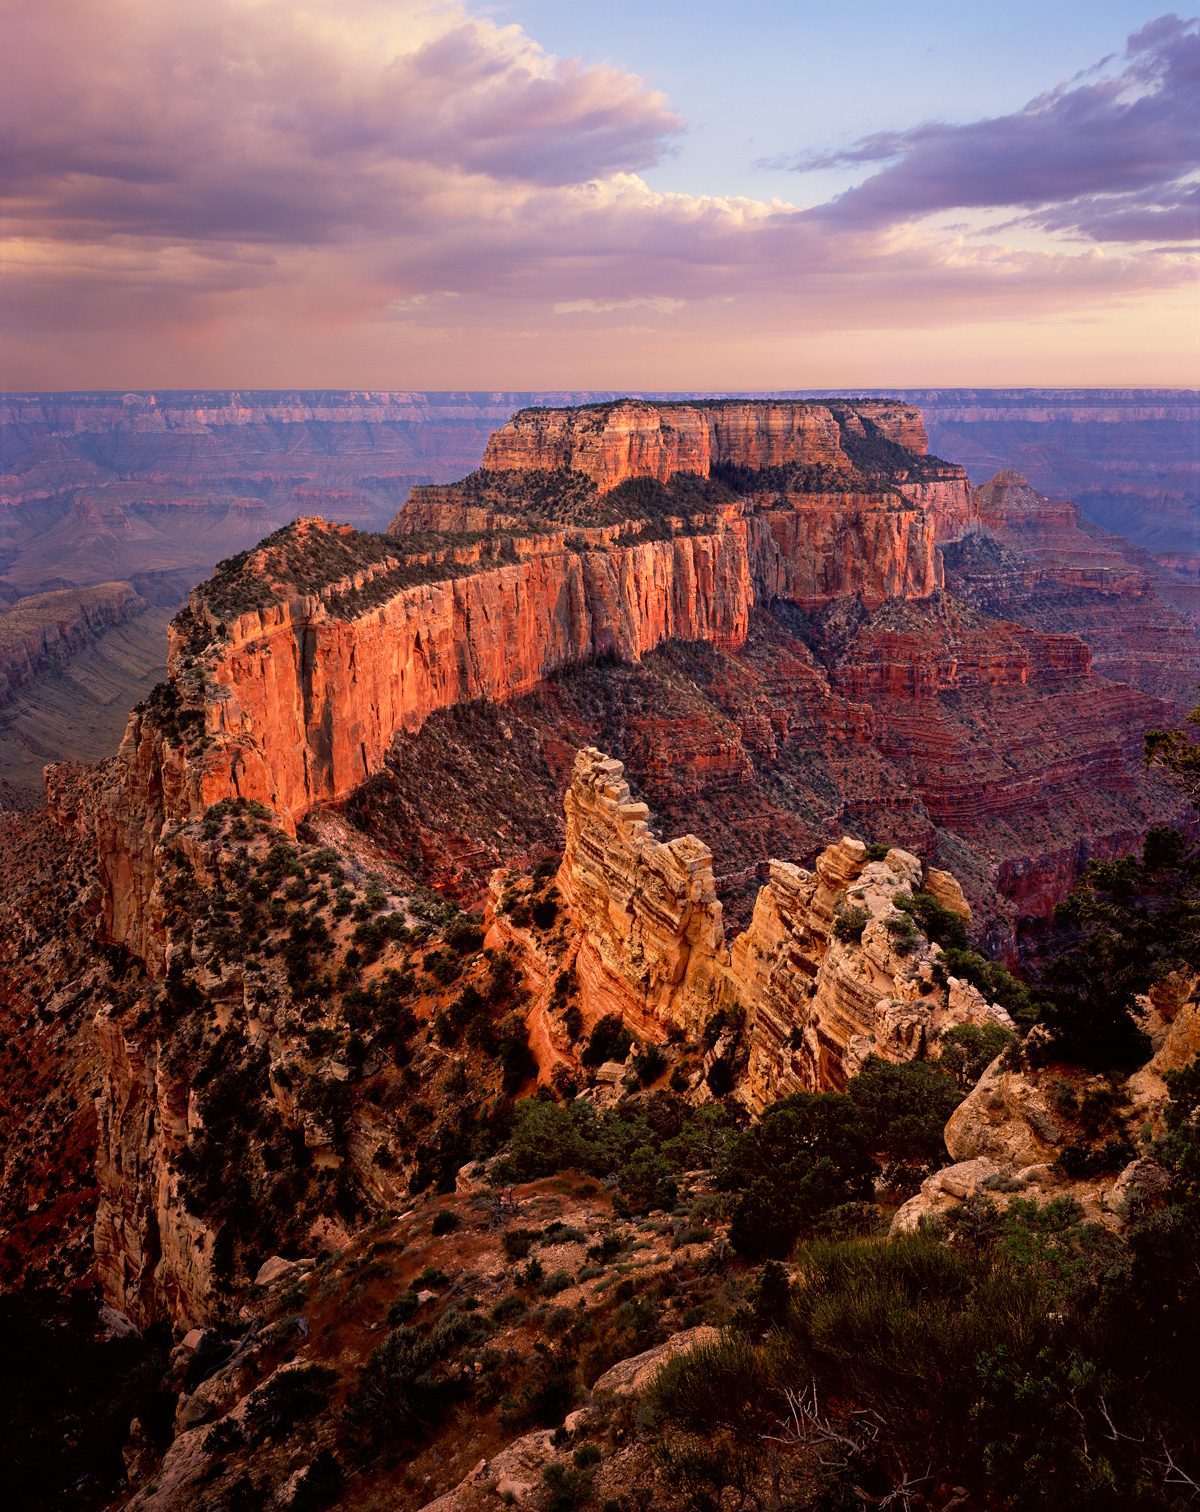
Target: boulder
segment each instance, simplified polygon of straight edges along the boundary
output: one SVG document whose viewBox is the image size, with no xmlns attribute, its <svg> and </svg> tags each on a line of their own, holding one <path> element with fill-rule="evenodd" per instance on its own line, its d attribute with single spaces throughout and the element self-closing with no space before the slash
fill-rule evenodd
<svg viewBox="0 0 1200 1512">
<path fill-rule="evenodd" d="M 267 1286 L 296 1269 L 296 1262 L 277 1255 L 269 1258 L 261 1265 L 255 1277 L 255 1285 L 262 1287 Z"/>
<path fill-rule="evenodd" d="M 933 1174 L 923 1182 L 920 1191 L 897 1211 L 891 1224 L 890 1237 L 916 1232 L 925 1216 L 934 1216 L 960 1203 L 983 1189 L 987 1181 L 1001 1171 L 995 1162 L 985 1157 L 979 1157 L 951 1166 Z"/>
<path fill-rule="evenodd" d="M 229 1370 L 222 1370 L 201 1383 L 191 1395 L 180 1393 L 175 1415 L 175 1429 L 178 1434 L 223 1416 L 236 1401 L 238 1396 L 238 1388 L 233 1372 Z"/>
<path fill-rule="evenodd" d="M 128 1316 L 107 1305 L 102 1305 L 98 1312 L 98 1326 L 102 1337 L 106 1340 L 130 1337 L 141 1338 L 141 1332 Z"/>
<path fill-rule="evenodd" d="M 594 1393 L 611 1392 L 620 1396 L 638 1395 L 646 1389 L 662 1367 L 670 1360 L 695 1348 L 717 1342 L 720 1332 L 710 1325 L 701 1325 L 676 1334 L 663 1343 L 615 1365 L 596 1381 L 593 1388 Z"/>
</svg>

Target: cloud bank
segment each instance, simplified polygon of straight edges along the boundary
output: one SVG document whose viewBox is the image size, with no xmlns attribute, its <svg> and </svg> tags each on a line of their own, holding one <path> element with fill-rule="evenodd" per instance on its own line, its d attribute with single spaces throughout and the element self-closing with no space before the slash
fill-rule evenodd
<svg viewBox="0 0 1200 1512">
<path fill-rule="evenodd" d="M 1022 207 L 1026 224 L 1101 241 L 1192 240 L 1200 236 L 1200 209 L 1196 184 L 1188 180 L 1200 164 L 1200 41 L 1195 20 L 1183 21 L 1173 13 L 1152 22 L 1128 39 L 1125 68 L 1118 76 L 1065 86 L 1034 100 L 1014 114 L 963 125 L 928 123 L 907 131 L 878 133 L 842 151 L 807 154 L 778 164 L 798 171 L 888 161 L 890 165 L 821 209 L 828 224 L 864 228 L 892 225 L 938 211 L 962 208 Z"/>
<path fill-rule="evenodd" d="M 700 355 L 784 352 L 790 339 L 1033 319 L 1090 319 L 1098 311 L 1188 288 L 1196 263 L 1179 242 L 1197 233 L 1200 49 L 1195 23 L 1166 15 L 1131 37 L 1121 73 L 1067 85 L 1013 115 L 963 126 L 928 124 L 867 139 L 844 151 L 779 161 L 789 167 L 883 163 L 879 173 L 824 206 L 654 193 L 638 174 L 669 155 L 684 126 L 665 98 L 627 70 L 550 57 L 522 32 L 437 0 L 216 0 L 187 11 L 152 0 L 3 0 L 10 84 L 0 104 L 5 222 L 6 387 L 319 384 L 713 383 L 721 378 L 696 366 Z M 1026 239 L 946 233 L 925 218 L 950 209 L 1007 211 Z M 763 368 L 764 387 L 785 381 Z"/>
</svg>

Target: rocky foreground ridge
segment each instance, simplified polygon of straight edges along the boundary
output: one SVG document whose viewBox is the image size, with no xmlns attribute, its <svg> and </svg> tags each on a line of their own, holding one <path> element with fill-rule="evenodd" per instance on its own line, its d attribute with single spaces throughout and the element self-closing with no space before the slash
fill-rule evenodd
<svg viewBox="0 0 1200 1512">
<path fill-rule="evenodd" d="M 658 841 L 647 806 L 632 800 L 619 763 L 590 748 L 577 752 L 566 797 L 566 845 L 560 864 L 496 872 L 482 920 L 410 886 L 386 854 L 330 814 L 294 843 L 253 803 L 224 801 L 172 831 L 164 981 L 118 953 L 79 953 L 101 901 L 87 857 L 87 777 L 58 774 L 54 855 L 28 822 L 32 861 L 55 871 L 59 893 L 22 896 L 0 958 L 7 1005 L 25 1001 L 51 1091 L 29 1114 L 29 1155 L 8 1150 L 1 1185 L 6 1260 L 38 1236 L 52 1276 L 66 1286 L 92 1259 L 63 1241 L 87 1231 L 113 1330 L 169 1323 L 175 1346 L 161 1364 L 169 1421 L 120 1423 L 132 1506 L 151 1512 L 186 1508 L 241 1457 L 287 1501 L 319 1446 L 348 1459 L 347 1416 L 322 1412 L 316 1440 L 298 1447 L 289 1419 L 272 1415 L 294 1372 L 324 1400 L 350 1401 L 383 1330 L 445 1318 L 445 1349 L 481 1339 L 436 1378 L 471 1386 L 473 1411 L 456 1426 L 419 1435 L 402 1488 L 390 1464 L 364 1470 L 352 1506 L 385 1489 L 402 1506 L 485 1507 L 501 1496 L 539 1507 L 543 1473 L 610 1416 L 611 1399 L 639 1395 L 670 1355 L 706 1342 L 739 1295 L 729 1275 L 727 1215 L 704 1163 L 681 1178 L 675 1215 L 656 1209 L 635 1228 L 613 1189 L 578 1175 L 493 1189 L 487 1173 L 518 1093 L 560 1110 L 577 1096 L 602 1114 L 677 1120 L 681 1107 L 709 1107 L 723 1128 L 792 1092 L 840 1088 L 874 1056 L 895 1063 L 938 1059 L 951 1029 L 1011 1030 L 1007 1012 L 949 970 L 920 920 L 971 920 L 957 880 L 907 852 L 842 837 L 808 868 L 772 861 L 748 928 L 728 943 L 708 846 L 692 834 Z M 1107 1080 L 1059 1066 L 1012 1040 L 953 1115 L 945 1135 L 951 1158 L 892 1219 L 900 1233 L 980 1197 L 1073 1196 L 1112 1229 L 1163 1174 L 1149 1159 L 1089 1182 L 1072 1182 L 1054 1164 L 1099 1092 L 1114 1104 L 1108 1126 L 1135 1140 L 1161 1131 L 1165 1069 L 1185 1064 L 1200 1043 L 1191 983 L 1170 983 L 1147 1014 L 1155 1055 L 1114 1100 Z M 573 1326 L 583 1385 L 563 1437 L 532 1431 L 516 1406 L 559 1367 L 554 1340 Z M 614 1058 L 599 1064 L 588 1052 L 614 1020 L 627 1033 Z M 57 1170 L 30 1156 L 63 1118 L 71 1138 L 55 1141 Z M 5 1042 L 6 1094 L 29 1073 Z M 90 1082 L 96 1092 L 94 1145 L 84 1119 Z"/>
<path fill-rule="evenodd" d="M 956 1024 L 1012 1026 L 1005 1010 L 939 966 L 941 950 L 907 920 L 904 908 L 917 893 L 969 922 L 970 910 L 955 879 L 895 847 L 873 860 L 863 842 L 845 838 L 819 855 L 814 871 L 772 861 L 749 928 L 727 945 L 708 847 L 691 834 L 660 844 L 650 833 L 645 805 L 631 802 L 620 764 L 589 748 L 578 753 L 566 799 L 567 845 L 556 877 L 497 871 L 480 929 L 451 928 L 457 912 L 400 892 L 402 880 L 379 853 L 335 825 L 295 851 L 252 805 L 221 803 L 172 831 L 161 930 L 166 982 L 137 971 L 115 987 L 99 961 L 57 983 L 49 1019 L 72 1020 L 91 1001 L 99 1089 L 94 1240 L 97 1271 L 108 1303 L 141 1325 L 164 1315 L 182 1329 L 210 1320 L 275 1223 L 301 1245 L 345 1243 L 364 1208 L 393 1206 L 455 1158 L 455 1138 L 415 1139 L 403 1110 L 456 1089 L 444 1117 L 494 1079 L 497 1044 L 527 1045 L 505 1090 L 595 1082 L 589 1095 L 602 1107 L 619 1097 L 629 1066 L 603 1065 L 590 1076 L 579 1059 L 595 1027 L 610 1014 L 643 1044 L 667 1049 L 656 1076 L 700 1103 L 728 1093 L 751 1114 L 788 1092 L 841 1088 L 872 1054 L 900 1062 L 937 1055 L 941 1035 Z M 507 1015 L 499 1030 L 447 1053 L 458 1034 L 442 1027 L 494 1000 Z M 59 828 L 78 837 L 87 828 L 73 802 L 83 791 L 64 782 L 54 793 Z M 212 1077 L 225 1078 L 237 1105 L 217 1113 Z M 250 1183 L 259 1195 L 235 1217 L 224 1203 Z M 86 918 L 101 906 L 94 883 L 74 907 Z M 390 1000 L 404 1050 L 379 1009 Z M 286 1147 L 304 1151 L 300 1180 Z"/>
</svg>

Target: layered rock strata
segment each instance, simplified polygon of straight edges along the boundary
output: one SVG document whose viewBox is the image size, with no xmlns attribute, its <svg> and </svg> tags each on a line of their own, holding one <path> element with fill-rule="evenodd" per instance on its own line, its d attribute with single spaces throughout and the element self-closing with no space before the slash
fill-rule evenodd
<svg viewBox="0 0 1200 1512">
<path fill-rule="evenodd" d="M 990 614 L 1034 626 L 1075 634 L 1088 642 L 1097 672 L 1165 700 L 1181 718 L 1194 703 L 1200 655 L 1200 635 L 1195 624 L 1200 600 L 1187 601 L 1188 590 L 1145 551 L 1085 520 L 1075 502 L 1041 495 L 1018 471 L 1004 470 L 972 492 L 979 530 L 946 552 L 948 584 L 956 594 Z"/>
<path fill-rule="evenodd" d="M 838 423 L 825 406 L 790 403 L 661 404 L 627 399 L 615 404 L 555 410 L 522 410 L 490 439 L 482 463 L 485 471 L 563 470 L 583 474 L 603 493 L 629 478 L 652 477 L 665 484 L 678 472 L 707 477 L 715 464 L 730 463 L 756 468 L 818 462 L 848 473 L 851 464 L 840 447 Z M 925 439 L 918 412 L 908 419 L 908 435 L 925 450 Z"/>
<path fill-rule="evenodd" d="M 897 1062 L 935 1053 L 939 1035 L 956 1023 L 1011 1023 L 1002 1007 L 988 1004 L 974 988 L 936 971 L 940 949 L 909 930 L 899 903 L 925 884 L 945 905 L 970 916 L 955 878 L 933 869 L 925 880 L 920 860 L 897 847 L 872 862 L 862 841 L 844 838 L 819 855 L 813 871 L 772 860 L 749 927 L 727 948 L 709 848 L 691 834 L 661 844 L 650 832 L 647 805 L 632 801 L 621 764 L 588 747 L 578 753 L 566 800 L 567 844 L 557 882 L 580 937 L 574 963 L 585 1025 L 614 1012 L 641 1036 L 662 1041 L 675 1029 L 696 1040 L 716 1014 L 743 1025 L 750 1058 L 739 1094 L 754 1112 L 792 1091 L 841 1088 L 872 1053 Z"/>
<path fill-rule="evenodd" d="M 663 845 L 650 834 L 648 806 L 631 800 L 622 764 L 589 747 L 578 754 L 565 801 L 568 840 L 557 884 L 583 933 L 575 964 L 585 1015 L 593 1020 L 614 1011 L 641 1033 L 662 1039 L 672 1025 L 695 1037 L 715 1010 L 728 962 L 721 908 L 714 889 L 711 851 L 693 835 L 681 836 Z"/>
<path fill-rule="evenodd" d="M 80 649 L 115 625 L 122 624 L 146 611 L 147 605 L 128 582 L 110 582 L 86 589 L 65 589 L 23 598 L 0 616 L 0 707 L 47 670 L 64 667 Z"/>
</svg>

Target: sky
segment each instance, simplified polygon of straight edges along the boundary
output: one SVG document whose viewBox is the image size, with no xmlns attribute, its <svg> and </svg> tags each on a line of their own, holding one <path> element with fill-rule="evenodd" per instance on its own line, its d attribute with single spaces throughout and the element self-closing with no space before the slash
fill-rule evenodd
<svg viewBox="0 0 1200 1512">
<path fill-rule="evenodd" d="M 191 8 L 150 0 L 2 0 L 0 386 L 7 390 L 191 388 L 748 389 L 946 386 L 1196 386 L 1200 370 L 1200 20 L 1130 0 L 844 1 L 720 4 L 699 0 L 508 0 L 484 5 L 415 0 L 213 0 Z"/>
</svg>

